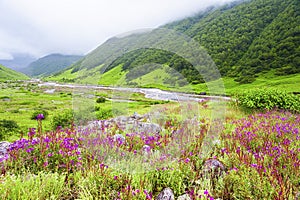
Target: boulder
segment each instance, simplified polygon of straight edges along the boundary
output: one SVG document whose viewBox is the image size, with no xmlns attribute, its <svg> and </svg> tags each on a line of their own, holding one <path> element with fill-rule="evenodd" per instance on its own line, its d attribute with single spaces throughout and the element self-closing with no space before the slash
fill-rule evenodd
<svg viewBox="0 0 300 200">
<path fill-rule="evenodd" d="M 161 128 L 158 124 L 152 123 L 142 122 L 138 122 L 137 124 L 137 128 L 139 132 L 155 133 L 159 133 L 161 132 Z"/>
<path fill-rule="evenodd" d="M 144 118 L 144 116 L 140 115 L 136 112 L 134 112 L 134 113 L 131 117 L 130 115 L 131 118 L 136 120 L 140 120 Z"/>
<path fill-rule="evenodd" d="M 211 177 L 220 177 L 226 170 L 226 168 L 222 162 L 216 159 L 210 158 L 212 159 L 208 159 L 204 162 L 203 169 L 203 174 L 208 175 Z"/>
<path fill-rule="evenodd" d="M 132 116 L 126 117 L 128 116 L 119 116 L 115 118 L 113 118 L 107 121 L 110 125 L 116 125 L 122 130 L 126 130 L 142 132 L 153 133 L 158 133 L 161 131 L 161 127 L 157 124 L 156 123 L 144 122 L 149 120 L 149 115 L 146 115 L 148 114 L 142 116 L 135 112 Z"/>
<path fill-rule="evenodd" d="M 170 188 L 166 188 L 161 192 L 160 192 L 156 199 L 157 200 L 175 200 L 174 194 L 172 190 Z"/>
</svg>

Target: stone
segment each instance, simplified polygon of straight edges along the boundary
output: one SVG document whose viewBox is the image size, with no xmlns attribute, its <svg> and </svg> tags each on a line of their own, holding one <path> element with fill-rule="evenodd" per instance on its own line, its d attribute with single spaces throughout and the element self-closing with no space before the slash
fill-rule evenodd
<svg viewBox="0 0 300 200">
<path fill-rule="evenodd" d="M 172 190 L 170 188 L 166 188 L 161 192 L 160 192 L 156 199 L 157 200 L 175 200 L 174 194 Z"/>
<path fill-rule="evenodd" d="M 11 143 L 10 143 L 6 141 L 1 141 L 0 144 L 0 160 L 6 156 L 7 156 L 7 150 Z"/>
<path fill-rule="evenodd" d="M 142 153 L 145 155 L 149 155 L 151 152 L 151 147 L 148 145 L 144 145 L 142 148 Z"/>
<path fill-rule="evenodd" d="M 224 166 L 222 162 L 216 159 L 214 159 L 210 158 L 212 159 L 207 159 L 204 164 L 203 167 L 203 173 L 207 175 L 208 174 L 210 174 L 211 177 L 220 177 L 223 173 L 224 172 L 226 171 L 226 167 Z"/>
<path fill-rule="evenodd" d="M 143 119 L 143 116 L 138 114 L 137 112 L 133 112 L 135 113 L 130 117 L 136 120 L 140 120 Z"/>
<path fill-rule="evenodd" d="M 191 200 L 190 196 L 187 194 L 185 194 L 180 196 L 176 199 L 179 200 Z"/>
<path fill-rule="evenodd" d="M 138 125 L 138 131 L 142 132 L 153 133 L 159 133 L 161 132 L 161 128 L 158 124 L 152 123 L 143 122 L 139 122 Z"/>
<path fill-rule="evenodd" d="M 124 136 L 120 134 L 117 134 L 113 136 L 113 140 L 116 142 L 117 141 L 123 144 L 125 143 L 125 137 Z"/>
</svg>

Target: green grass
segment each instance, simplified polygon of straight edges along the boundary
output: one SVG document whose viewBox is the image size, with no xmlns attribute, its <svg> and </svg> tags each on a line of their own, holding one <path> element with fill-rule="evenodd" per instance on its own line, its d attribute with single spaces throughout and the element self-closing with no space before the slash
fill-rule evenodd
<svg viewBox="0 0 300 200">
<path fill-rule="evenodd" d="M 48 119 L 44 120 L 43 123 L 45 130 L 50 130 L 50 121 L 51 117 L 57 113 L 62 112 L 63 110 L 71 108 L 72 105 L 71 96 L 62 94 L 60 92 L 56 92 L 53 94 L 47 94 L 42 91 L 44 90 L 37 90 L 23 89 L 11 88 L 3 89 L 3 87 L 0 91 L 0 120 L 4 119 L 9 120 L 13 120 L 17 122 L 20 127 L 22 132 L 26 134 L 28 130 L 28 128 L 37 127 L 37 123 L 36 120 L 31 120 L 32 113 L 37 110 L 47 110 L 49 113 Z M 5 98 L 1 99 L 1 97 L 8 97 L 9 99 Z"/>
<path fill-rule="evenodd" d="M 99 80 L 98 81 L 99 86 L 100 85 L 111 86 L 118 85 L 122 85 L 126 83 L 125 79 L 126 75 L 126 72 L 124 71 L 122 71 L 122 66 L 120 65 L 116 67 L 103 74 L 97 79 L 95 81 Z"/>
<path fill-rule="evenodd" d="M 44 80 L 49 81 L 54 81 L 65 82 L 69 82 L 71 80 L 75 80 L 77 78 L 78 74 L 79 73 L 71 73 L 72 71 L 72 69 L 70 69 L 65 71 L 64 71 L 61 73 L 60 74 L 51 76 L 44 78 Z"/>
<path fill-rule="evenodd" d="M 24 74 L 23 74 L 19 72 L 17 72 L 11 69 L 7 68 L 0 64 L 0 81 L 13 80 L 27 80 L 30 78 Z"/>
<path fill-rule="evenodd" d="M 234 78 L 230 78 L 226 77 L 222 79 L 224 84 L 226 93 L 227 95 L 231 95 L 255 88 L 267 88 L 276 89 L 288 92 L 300 92 L 300 74 L 289 75 L 285 76 L 275 76 L 273 71 L 267 72 L 269 73 L 259 75 L 253 83 L 249 84 L 240 84 L 234 81 Z M 207 88 L 206 84 L 199 84 L 197 85 L 192 85 L 193 89 L 197 92 L 202 92 L 204 91 L 209 92 Z"/>
<path fill-rule="evenodd" d="M 168 73 L 166 72 L 167 66 L 163 66 L 159 68 L 154 70 L 149 73 L 139 77 L 131 81 L 134 82 L 141 86 L 145 85 L 149 85 L 154 83 L 158 85 L 164 85 L 170 87 L 170 85 L 164 83 L 165 78 L 168 77 Z"/>
<path fill-rule="evenodd" d="M 212 88 L 213 92 L 208 90 L 208 85 L 210 84 L 214 86 L 214 82 L 194 85 L 192 84 L 180 86 L 177 80 L 172 85 L 165 82 L 167 81 L 165 80 L 174 78 L 167 70 L 169 66 L 163 66 L 137 78 L 130 81 L 126 80 L 126 75 L 129 71 L 122 71 L 122 64 L 116 67 L 103 74 L 100 73 L 102 65 L 90 70 L 84 69 L 71 74 L 71 69 L 66 71 L 59 75 L 46 78 L 48 80 L 63 82 L 67 80 L 72 80 L 79 83 L 98 84 L 108 86 L 138 87 L 151 88 L 156 88 L 164 90 L 168 90 L 195 93 L 206 92 L 209 94 L 213 94 L 218 93 L 220 88 L 215 87 Z M 300 82 L 300 74 L 296 74 L 283 76 L 278 76 L 274 75 L 274 70 L 261 74 L 260 74 L 253 83 L 247 84 L 240 84 L 234 81 L 234 78 L 226 77 L 222 78 L 225 89 L 225 93 L 230 96 L 243 91 L 255 88 L 268 88 L 277 89 L 289 92 L 300 92 L 299 86 Z"/>
<path fill-rule="evenodd" d="M 130 93 L 118 91 L 103 90 L 91 91 L 79 91 L 87 93 L 84 95 L 92 95 L 92 98 L 75 97 L 76 91 L 66 88 L 56 88 L 56 91 L 51 95 L 43 92 L 51 88 L 45 87 L 40 88 L 35 85 L 29 85 L 18 83 L 2 83 L 0 86 L 0 120 L 15 120 L 20 127 L 20 131 L 25 135 L 27 134 L 29 128 L 37 128 L 37 121 L 31 119 L 33 113 L 38 110 L 45 110 L 50 114 L 43 122 L 43 126 L 45 131 L 52 129 L 51 121 L 53 117 L 66 111 L 71 109 L 80 112 L 79 117 L 89 117 L 94 120 L 99 119 L 104 119 L 120 115 L 132 115 L 135 111 L 140 114 L 144 114 L 151 111 L 152 107 L 161 104 L 165 104 L 169 102 L 154 100 L 145 98 L 143 94 L 139 93 Z M 103 103 L 96 103 L 97 96 L 104 96 L 107 100 Z M 7 139 L 10 141 L 17 139 L 20 135 L 14 135 Z M 112 101 L 108 99 L 117 99 L 128 100 L 128 102 L 124 101 Z"/>
</svg>

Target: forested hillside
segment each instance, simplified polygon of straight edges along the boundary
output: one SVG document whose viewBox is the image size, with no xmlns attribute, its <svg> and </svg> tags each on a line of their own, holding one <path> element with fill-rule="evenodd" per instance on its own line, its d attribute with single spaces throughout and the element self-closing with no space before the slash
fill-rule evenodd
<svg viewBox="0 0 300 200">
<path fill-rule="evenodd" d="M 184 20 L 172 23 L 165 26 L 182 32 L 197 40 L 201 45 L 205 47 L 219 68 L 222 75 L 231 76 L 236 77 L 236 81 L 243 83 L 252 82 L 257 74 L 266 70 L 275 69 L 278 75 L 290 74 L 300 72 L 300 48 L 300 1 L 296 0 L 289 0 L 285 1 L 279 0 L 253 0 L 238 4 L 232 4 L 216 10 L 207 14 L 196 23 L 193 23 L 189 26 L 185 26 L 188 22 Z"/>
<path fill-rule="evenodd" d="M 50 54 L 35 61 L 30 64 L 29 65 L 29 66 L 22 70 L 26 73 L 31 76 L 46 76 L 60 71 L 79 60 L 82 56 L 74 55 L 68 55 L 54 54 Z"/>
<path fill-rule="evenodd" d="M 300 73 L 300 0 L 253 0 L 251 1 L 238 1 L 218 8 L 214 7 L 210 7 L 194 16 L 168 24 L 162 27 L 175 30 L 196 40 L 204 48 L 214 61 L 223 77 L 233 77 L 236 82 L 241 83 L 252 83 L 260 74 L 271 71 L 277 76 Z M 123 72 L 136 66 L 151 62 L 167 65 L 181 73 L 189 82 L 198 83 L 203 81 L 199 74 L 195 72 L 191 64 L 181 57 L 165 51 L 152 49 L 140 49 L 125 54 L 109 64 L 109 67 L 101 71 L 101 66 L 107 62 L 104 58 L 113 53 L 118 47 L 131 40 L 145 38 L 133 35 L 122 38 L 112 38 L 100 46 L 78 62 L 73 65 L 66 70 L 57 74 L 59 78 L 69 79 L 76 82 L 84 77 L 96 76 L 95 69 L 99 69 L 102 73 L 121 65 Z M 71 79 L 69 74 L 73 74 Z"/>
</svg>

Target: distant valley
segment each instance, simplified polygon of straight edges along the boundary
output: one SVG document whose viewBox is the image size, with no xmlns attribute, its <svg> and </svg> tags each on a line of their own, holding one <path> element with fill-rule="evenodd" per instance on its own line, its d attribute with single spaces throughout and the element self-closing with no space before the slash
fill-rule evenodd
<svg viewBox="0 0 300 200">
<path fill-rule="evenodd" d="M 251 85 L 261 87 L 280 87 L 294 91 L 298 89 L 296 83 L 300 81 L 299 75 L 300 71 L 300 31 L 299 27 L 300 21 L 300 2 L 296 0 L 283 1 L 279 0 L 254 0 L 252 1 L 238 1 L 219 8 L 212 7 L 192 17 L 171 23 L 161 27 L 175 30 L 188 36 L 199 42 L 199 46 L 203 46 L 215 63 L 224 79 L 225 87 L 231 90 L 247 88 Z M 191 83 L 191 87 L 199 91 L 207 90 L 200 74 L 195 72 L 192 66 L 178 55 L 156 49 L 141 49 L 130 52 L 112 61 L 105 59 L 126 42 L 144 39 L 143 34 L 137 34 L 119 38 L 112 38 L 74 64 L 46 79 L 49 80 L 107 85 L 124 85 L 167 88 L 180 88 L 182 77 Z M 142 66 L 148 63 L 157 63 L 161 65 L 159 69 L 151 70 L 151 64 L 145 69 L 149 73 L 142 73 L 139 77 L 133 78 L 128 75 L 129 70 L 133 70 L 137 66 Z M 181 79 L 175 79 L 170 72 L 170 68 L 181 74 Z"/>
</svg>

